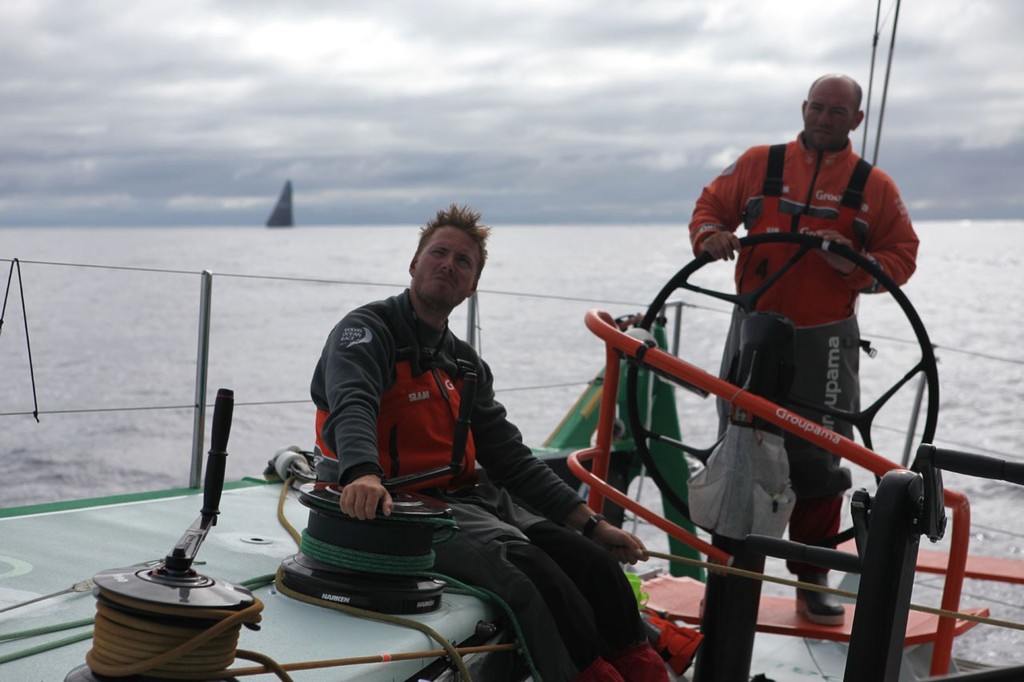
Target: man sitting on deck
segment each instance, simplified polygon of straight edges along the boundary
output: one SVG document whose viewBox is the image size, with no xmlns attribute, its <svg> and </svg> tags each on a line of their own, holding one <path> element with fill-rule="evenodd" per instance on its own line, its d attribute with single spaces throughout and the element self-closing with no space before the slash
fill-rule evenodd
<svg viewBox="0 0 1024 682">
<path fill-rule="evenodd" d="M 340 511 L 361 520 L 390 515 L 395 505 L 382 481 L 405 474 L 433 470 L 449 461 L 466 370 L 479 376 L 462 474 L 429 480 L 411 487 L 450 506 L 460 529 L 453 541 L 437 546 L 435 569 L 441 573 L 491 591 L 509 603 L 519 622 L 537 673 L 546 682 L 573 680 L 592 682 L 661 682 L 669 679 L 663 662 L 647 643 L 633 591 L 619 563 L 648 559 L 641 540 L 604 520 L 523 443 L 519 430 L 507 419 L 504 407 L 495 400 L 491 370 L 470 346 L 453 335 L 448 326 L 449 313 L 475 291 L 486 259 L 489 228 L 479 223 L 480 214 L 454 204 L 426 224 L 409 267 L 411 286 L 399 295 L 358 308 L 345 316 L 329 335 L 311 382 L 311 396 L 317 408 L 317 445 L 336 473 L 330 482 L 341 484 Z M 489 483 L 477 484 L 475 466 L 479 462 Z"/>
</svg>

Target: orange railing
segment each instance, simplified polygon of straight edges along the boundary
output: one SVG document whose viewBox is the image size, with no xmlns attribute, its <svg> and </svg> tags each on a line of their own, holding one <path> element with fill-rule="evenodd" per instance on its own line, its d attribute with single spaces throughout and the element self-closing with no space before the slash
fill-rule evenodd
<svg viewBox="0 0 1024 682">
<path fill-rule="evenodd" d="M 639 360 L 643 365 L 701 388 L 758 417 L 857 464 L 878 476 L 901 467 L 871 450 L 756 395 L 748 392 L 660 349 L 647 347 L 643 341 L 619 330 L 612 317 L 607 312 L 592 310 L 586 314 L 585 323 L 606 344 L 606 365 L 595 447 L 574 452 L 568 459 L 569 468 L 576 476 L 590 485 L 589 505 L 595 509 L 601 509 L 606 498 L 631 511 L 682 542 L 704 553 L 712 560 L 723 564 L 729 562 L 728 555 L 624 495 L 606 482 L 609 465 L 619 382 L 621 356 Z M 958 611 L 968 553 L 970 521 L 970 507 L 966 495 L 947 489 L 944 493 L 944 505 L 951 509 L 951 542 L 941 608 L 953 612 Z M 931 675 L 945 674 L 949 669 L 956 619 L 942 616 L 938 624 L 930 671 Z M 592 471 L 588 471 L 581 462 L 593 460 Z"/>
</svg>

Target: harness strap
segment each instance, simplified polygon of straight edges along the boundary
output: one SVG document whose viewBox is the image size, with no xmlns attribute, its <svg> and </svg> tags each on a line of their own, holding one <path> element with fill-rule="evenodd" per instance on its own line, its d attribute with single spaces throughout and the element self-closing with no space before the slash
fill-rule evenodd
<svg viewBox="0 0 1024 682">
<path fill-rule="evenodd" d="M 862 204 L 863 192 L 867 179 L 873 168 L 872 164 L 863 159 L 859 159 L 852 174 L 849 182 L 841 201 L 842 206 L 859 210 Z"/>
<path fill-rule="evenodd" d="M 762 192 L 765 197 L 777 197 L 781 196 L 783 188 L 783 170 L 786 147 L 786 144 L 779 144 L 770 146 L 769 153 L 766 177 L 763 185 Z"/>
<path fill-rule="evenodd" d="M 860 246 L 865 246 L 867 239 L 866 225 L 856 223 L 856 217 L 860 210 L 863 202 L 863 191 L 869 175 L 873 169 L 872 165 L 863 159 L 859 159 L 856 165 L 840 203 L 838 221 L 842 224 L 848 224 L 851 230 L 860 242 Z"/>
</svg>

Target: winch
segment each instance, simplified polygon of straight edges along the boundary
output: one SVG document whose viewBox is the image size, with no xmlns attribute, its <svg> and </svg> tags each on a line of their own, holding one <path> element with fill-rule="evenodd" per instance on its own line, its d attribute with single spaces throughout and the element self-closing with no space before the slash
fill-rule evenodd
<svg viewBox="0 0 1024 682">
<path fill-rule="evenodd" d="M 383 482 L 392 495 L 394 509 L 389 516 L 378 515 L 374 520 L 359 520 L 342 513 L 339 506 L 341 487 L 335 482 L 322 481 L 301 486 L 299 501 L 310 510 L 299 553 L 285 559 L 281 566 L 281 581 L 285 587 L 315 599 L 390 614 L 415 614 L 433 611 L 440 607 L 445 584 L 442 580 L 424 576 L 431 571 L 434 559 L 433 546 L 445 540 L 444 532 L 456 533 L 452 510 L 441 502 L 421 494 L 395 491 L 408 485 L 462 472 L 477 377 L 473 371 L 463 376 L 462 398 L 453 436 L 451 462 L 445 467 L 394 478 Z"/>
<path fill-rule="evenodd" d="M 238 636 L 241 624 L 256 630 L 263 606 L 248 589 L 197 573 L 192 567 L 197 551 L 217 519 L 225 471 L 226 450 L 233 409 L 233 391 L 220 389 L 216 397 L 201 514 L 157 567 L 133 567 L 109 569 L 94 576 L 97 611 L 92 648 L 86 656 L 86 664 L 70 671 L 64 682 L 96 682 L 113 678 L 135 682 L 193 677 L 198 674 L 215 675 L 228 669 L 235 659 Z"/>
<path fill-rule="evenodd" d="M 410 614 L 430 612 L 439 608 L 445 583 L 439 580 L 404 574 L 429 572 L 433 563 L 432 547 L 435 533 L 440 524 L 451 522 L 452 514 L 448 507 L 429 498 L 411 493 L 397 494 L 393 497 L 395 508 L 391 516 L 362 522 L 342 513 L 338 505 L 340 490 L 337 485 L 317 483 L 301 486 L 299 499 L 310 511 L 300 551 L 282 562 L 284 584 L 297 592 L 322 600 L 385 613 Z"/>
</svg>

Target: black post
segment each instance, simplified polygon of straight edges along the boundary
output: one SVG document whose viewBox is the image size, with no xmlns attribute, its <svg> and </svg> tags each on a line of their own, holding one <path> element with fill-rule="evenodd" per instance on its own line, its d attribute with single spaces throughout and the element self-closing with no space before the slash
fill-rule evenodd
<svg viewBox="0 0 1024 682">
<path fill-rule="evenodd" d="M 748 682 L 759 607 L 762 580 L 709 572 L 705 592 L 701 629 L 704 638 L 696 658 L 694 682 Z M 778 403 L 784 403 L 792 381 L 794 360 L 794 332 L 792 323 L 786 318 L 774 313 L 753 313 L 741 322 L 739 348 L 729 379 L 750 392 Z M 712 533 L 712 544 L 723 549 L 733 556 L 733 567 L 763 574 L 765 554 L 751 551 L 744 541 Z M 737 409 L 733 409 L 727 428 L 756 428 L 770 433 L 781 434 L 780 428 Z M 754 457 L 755 453 L 744 452 L 736 454 L 741 457 Z"/>
<path fill-rule="evenodd" d="M 862 559 L 862 572 L 847 659 L 843 682 L 893 682 L 898 681 L 920 538 L 919 517 L 921 513 L 924 487 L 920 476 L 910 471 L 899 470 L 886 473 L 881 480 L 871 506 L 868 538 Z"/>
<path fill-rule="evenodd" d="M 704 598 L 704 609 L 700 628 L 704 638 L 697 654 L 694 670 L 694 682 L 747 682 L 749 678 L 762 581 L 709 571 Z M 711 543 L 730 553 L 735 558 L 732 566 L 754 572 L 764 573 L 765 555 L 748 551 L 743 541 L 714 534 Z"/>
</svg>

